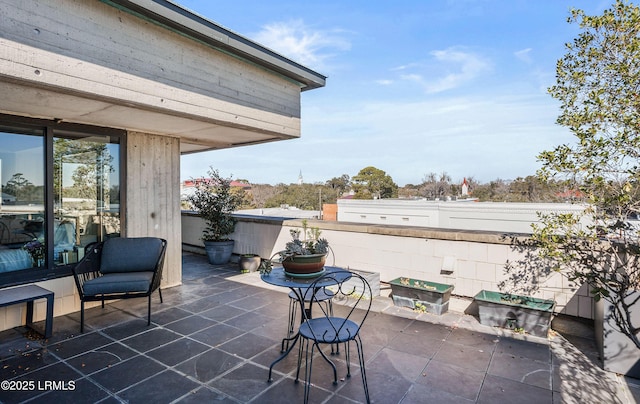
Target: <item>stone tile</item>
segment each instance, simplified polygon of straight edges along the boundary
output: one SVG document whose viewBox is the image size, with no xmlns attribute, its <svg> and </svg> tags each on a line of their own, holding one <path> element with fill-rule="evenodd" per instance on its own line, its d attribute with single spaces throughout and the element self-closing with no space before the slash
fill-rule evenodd
<svg viewBox="0 0 640 404">
<path fill-rule="evenodd" d="M 169 366 L 173 366 L 179 363 L 183 362 L 196 356 L 209 349 L 211 349 L 208 346 L 194 340 L 187 338 L 182 338 L 175 341 L 171 342 L 156 349 L 149 351 L 146 355 L 159 361 Z"/>
<path fill-rule="evenodd" d="M 191 391 L 199 387 L 199 385 L 185 376 L 179 374 L 171 370 L 166 370 L 130 388 L 118 393 L 119 398 L 126 402 L 135 403 L 169 403 Z"/>
<path fill-rule="evenodd" d="M 475 370 L 486 372 L 490 363 L 491 357 L 491 351 L 486 351 L 475 346 L 463 345 L 444 341 L 440 348 L 433 358 L 435 360 L 465 368 Z M 483 346 L 481 343 L 479 346 Z"/>
<path fill-rule="evenodd" d="M 413 323 L 413 320 L 405 318 L 374 312 L 370 312 L 365 322 L 368 326 L 374 326 L 380 328 L 384 328 L 396 331 L 401 331 L 403 330 Z"/>
<path fill-rule="evenodd" d="M 126 322 L 122 324 L 111 326 L 102 330 L 101 332 L 113 338 L 114 339 L 119 340 L 154 329 L 156 326 L 152 324 L 151 326 L 147 326 L 147 322 L 145 320 L 137 319 L 132 321 Z"/>
<path fill-rule="evenodd" d="M 463 404 L 467 403 L 470 404 L 475 403 L 475 400 L 471 400 L 460 397 L 439 389 L 418 384 L 414 384 L 409 390 L 404 398 L 400 402 L 400 404 L 430 403 L 445 404 Z"/>
<path fill-rule="evenodd" d="M 393 376 L 400 377 L 410 381 L 414 381 L 421 375 L 429 360 L 429 358 L 414 354 L 402 352 L 394 349 L 383 348 L 372 360 L 366 364 L 366 369 L 377 371 L 383 371 Z"/>
<path fill-rule="evenodd" d="M 54 364 L 58 362 L 58 358 L 50 353 L 45 347 L 41 349 L 25 352 L 24 352 L 0 362 L 0 381 L 12 379 L 32 372 L 38 369 Z"/>
<path fill-rule="evenodd" d="M 246 331 L 250 331 L 258 327 L 260 327 L 264 324 L 265 320 L 264 316 L 254 312 L 246 312 L 239 315 L 228 320 L 224 321 L 224 323 Z"/>
<path fill-rule="evenodd" d="M 79 354 L 88 351 L 113 343 L 113 340 L 96 332 L 85 334 L 65 341 L 53 344 L 49 348 L 55 355 L 65 359 Z"/>
<path fill-rule="evenodd" d="M 145 352 L 170 342 L 180 337 L 179 335 L 169 330 L 158 328 L 156 328 L 151 330 L 134 336 L 121 341 L 123 344 L 139 352 Z"/>
<path fill-rule="evenodd" d="M 197 314 L 210 309 L 213 308 L 219 307 L 224 304 L 224 301 L 219 297 L 219 293 L 214 295 L 205 297 L 186 304 L 180 306 L 179 308 L 186 311 Z"/>
<path fill-rule="evenodd" d="M 372 402 L 381 403 L 398 403 L 404 397 L 411 386 L 411 382 L 403 378 L 386 373 L 383 369 L 379 370 L 370 368 L 366 368 L 367 382 L 370 398 Z M 365 402 L 365 394 L 361 376 L 359 372 L 352 372 L 352 377 L 345 381 L 344 386 L 338 390 L 337 395 L 359 402 Z"/>
<path fill-rule="evenodd" d="M 241 309 L 227 306 L 222 306 L 217 307 L 201 312 L 200 311 L 200 315 L 206 318 L 217 321 L 222 322 L 247 312 Z"/>
<path fill-rule="evenodd" d="M 251 358 L 269 348 L 275 349 L 276 345 L 280 347 L 280 343 L 252 333 L 246 333 L 223 344 L 218 346 L 219 349 L 243 358 Z"/>
<path fill-rule="evenodd" d="M 452 330 L 451 334 L 446 338 L 447 342 L 450 342 L 477 348 L 485 352 L 492 352 L 499 340 L 497 336 L 480 332 L 467 330 L 465 329 L 457 328 Z"/>
<path fill-rule="evenodd" d="M 200 404 L 205 403 L 228 404 L 237 404 L 237 401 L 221 393 L 215 391 L 205 386 L 206 387 L 201 387 L 184 395 L 179 401 L 180 404 Z"/>
<path fill-rule="evenodd" d="M 534 342 L 518 340 L 510 338 L 501 338 L 497 344 L 495 352 L 500 353 L 507 354 L 518 357 L 525 358 L 537 361 L 550 363 L 551 358 L 551 352 L 548 344 L 542 344 Z"/>
<path fill-rule="evenodd" d="M 243 402 L 248 402 L 269 387 L 269 383 L 266 376 L 268 371 L 263 368 L 250 363 L 244 363 L 239 367 L 225 374 L 221 377 L 215 379 L 208 384 L 218 390 L 234 398 Z"/>
<path fill-rule="evenodd" d="M 209 327 L 217 323 L 214 321 L 207 318 L 196 315 L 192 315 L 168 324 L 164 327 L 178 333 L 186 336 Z"/>
<path fill-rule="evenodd" d="M 293 379 L 286 378 L 277 382 L 270 383 L 267 390 L 258 396 L 254 401 L 257 403 L 302 403 L 304 400 L 305 383 L 295 383 Z M 309 394 L 309 403 L 315 404 L 324 403 L 331 393 L 324 390 L 320 389 L 312 385 Z"/>
<path fill-rule="evenodd" d="M 173 307 L 166 310 L 164 310 L 153 315 L 152 322 L 157 324 L 164 325 L 175 321 L 180 320 L 190 315 L 191 313 L 177 307 Z"/>
<path fill-rule="evenodd" d="M 78 398 L 74 397 L 77 391 L 82 397 L 82 401 L 89 403 L 90 402 L 100 402 L 109 396 L 109 394 L 90 380 L 85 378 L 75 381 L 75 382 L 72 390 L 53 390 L 38 397 L 37 402 L 63 404 L 65 403 L 74 404 L 79 402 Z"/>
<path fill-rule="evenodd" d="M 110 306 L 110 304 L 106 304 L 104 310 L 100 306 L 86 310 L 85 311 L 85 332 L 93 330 L 102 329 L 111 326 L 116 325 L 135 320 L 141 320 L 138 316 L 126 312 Z M 69 315 L 77 318 L 79 322 L 80 319 L 80 312 Z"/>
<path fill-rule="evenodd" d="M 115 393 L 154 375 L 164 370 L 166 368 L 151 359 L 138 355 L 128 360 L 91 375 L 89 379 L 93 380 L 110 391 Z"/>
<path fill-rule="evenodd" d="M 64 383 L 65 386 L 69 386 L 69 382 L 74 382 L 82 376 L 72 368 L 64 363 L 59 362 L 48 366 L 44 367 L 24 375 L 14 380 L 30 383 L 28 382 L 33 382 L 33 389 L 29 388 L 18 391 L 11 391 L 7 393 L 6 391 L 1 391 L 2 401 L 7 403 L 16 402 L 21 402 L 34 397 L 41 395 L 46 392 L 46 388 L 43 383 L 46 381 Z"/>
<path fill-rule="evenodd" d="M 479 396 L 477 401 L 479 404 L 490 403 L 512 402 L 516 401 L 520 404 L 525 404 L 529 403 L 533 404 L 548 403 L 552 402 L 553 397 L 551 390 L 545 389 L 538 387 L 491 375 L 487 375 Z"/>
<path fill-rule="evenodd" d="M 424 337 L 419 334 L 415 334 L 403 332 L 398 334 L 387 346 L 389 348 L 425 358 L 432 358 L 434 355 L 442 345 L 443 341 L 439 339 L 435 339 Z"/>
<path fill-rule="evenodd" d="M 202 382 L 206 383 L 226 372 L 243 361 L 235 356 L 216 349 L 211 349 L 176 366 L 175 369 Z M 264 379 L 266 380 L 266 375 Z"/>
<path fill-rule="evenodd" d="M 254 294 L 240 299 L 233 302 L 231 306 L 239 308 L 246 310 L 253 310 L 271 304 L 273 300 L 273 296 L 264 292 L 264 290 L 260 290 L 260 291 Z"/>
<path fill-rule="evenodd" d="M 494 353 L 490 366 L 488 370 L 488 374 L 502 377 L 523 383 L 536 386 L 547 389 L 552 389 L 552 367 L 549 361 L 543 362 L 532 360 L 523 356 L 519 356 L 509 353 Z"/>
<path fill-rule="evenodd" d="M 90 350 L 82 354 L 68 360 L 67 363 L 82 373 L 87 375 L 106 368 L 113 366 L 126 360 L 138 354 L 137 353 L 121 344 L 116 342 L 96 349 Z"/>
<path fill-rule="evenodd" d="M 451 328 L 443 325 L 436 324 L 420 321 L 414 321 L 404 329 L 401 333 L 408 335 L 415 335 L 424 338 L 443 340 L 447 338 L 451 334 L 452 330 Z"/>
<path fill-rule="evenodd" d="M 462 367 L 447 363 L 440 362 L 432 359 L 416 382 L 431 389 L 444 391 L 452 395 L 461 397 L 470 400 L 476 400 L 482 386 L 485 376 L 485 372 Z"/>
<path fill-rule="evenodd" d="M 239 329 L 225 324 L 216 324 L 208 328 L 193 334 L 190 337 L 212 347 L 216 347 L 221 344 L 229 340 L 239 336 L 245 333 L 245 331 Z"/>
</svg>

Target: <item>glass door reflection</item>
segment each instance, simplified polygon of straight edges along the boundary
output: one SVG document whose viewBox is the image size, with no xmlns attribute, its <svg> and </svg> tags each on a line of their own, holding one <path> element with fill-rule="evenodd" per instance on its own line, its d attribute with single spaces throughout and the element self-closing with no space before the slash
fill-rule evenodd
<svg viewBox="0 0 640 404">
<path fill-rule="evenodd" d="M 73 264 L 83 257 L 85 247 L 92 242 L 102 241 L 106 237 L 120 235 L 119 188 L 119 176 L 118 167 L 119 145 L 111 143 L 109 136 L 92 136 L 81 138 L 54 137 L 54 264 L 59 265 Z"/>
</svg>

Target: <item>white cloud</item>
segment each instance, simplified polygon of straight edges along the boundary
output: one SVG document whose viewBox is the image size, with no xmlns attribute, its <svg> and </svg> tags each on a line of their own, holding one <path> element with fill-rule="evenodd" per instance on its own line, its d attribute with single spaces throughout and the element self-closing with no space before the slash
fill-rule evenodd
<svg viewBox="0 0 640 404">
<path fill-rule="evenodd" d="M 251 36 L 254 40 L 272 49 L 297 62 L 315 69 L 325 69 L 327 60 L 335 56 L 335 52 L 349 50 L 351 46 L 350 42 L 344 37 L 344 30 L 318 30 L 306 25 L 302 20 L 293 20 L 286 22 L 276 22 L 264 26 L 262 30 Z"/>
<path fill-rule="evenodd" d="M 520 60 L 526 63 L 531 63 L 532 61 L 531 55 L 532 49 L 533 48 L 527 48 L 514 52 L 515 57 Z"/>
<path fill-rule="evenodd" d="M 425 81 L 425 88 L 428 93 L 436 93 L 459 87 L 459 86 L 474 79 L 491 68 L 490 63 L 478 55 L 472 53 L 464 52 L 455 48 L 450 48 L 443 50 L 437 50 L 430 53 L 435 59 L 436 63 L 435 67 L 438 69 L 444 69 L 452 71 L 434 80 Z"/>
</svg>

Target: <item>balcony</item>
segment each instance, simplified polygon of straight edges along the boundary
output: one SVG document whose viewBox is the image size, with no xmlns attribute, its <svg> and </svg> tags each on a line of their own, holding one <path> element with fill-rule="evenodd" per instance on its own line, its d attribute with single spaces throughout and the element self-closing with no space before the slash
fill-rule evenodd
<svg viewBox="0 0 640 404">
<path fill-rule="evenodd" d="M 304 384 L 294 382 L 297 353 L 296 349 L 275 367 L 273 382 L 267 382 L 268 366 L 280 353 L 280 341 L 286 330 L 288 307 L 287 291 L 267 286 L 256 274 L 239 274 L 234 265 L 210 266 L 203 255 L 183 253 L 183 285 L 163 290 L 164 304 L 154 297 L 151 326 L 146 327 L 146 299 L 123 300 L 87 310 L 86 333 L 79 334 L 79 312 L 55 317 L 53 338 L 45 341 L 19 328 L 0 333 L 0 380 L 9 381 L 0 392 L 1 402 L 95 402 L 112 399 L 134 403 L 209 402 L 217 400 L 228 403 L 302 402 Z M 449 402 L 511 402 L 516 396 L 518 402 L 631 402 L 640 397 L 640 390 L 632 381 L 600 369 L 589 327 L 576 320 L 555 318 L 553 336 L 549 339 L 525 336 L 479 325 L 475 317 L 451 310 L 446 315 L 436 316 L 394 307 L 390 299 L 383 296 L 374 300 L 374 310 L 362 330 L 371 398 L 380 403 Z M 315 360 L 311 396 L 313 402 L 358 403 L 364 399 L 361 381 L 356 371 L 350 379 L 345 378 L 344 355 L 334 359 L 339 370 L 339 383 L 333 386 L 327 364 Z M 19 391 L 6 391 L 19 386 L 24 387 Z"/>
<path fill-rule="evenodd" d="M 274 368 L 273 382 L 267 382 L 269 364 L 280 355 L 280 342 L 286 331 L 288 304 L 287 290 L 265 284 L 257 273 L 240 274 L 235 265 L 211 266 L 199 251 L 199 220 L 187 214 L 183 218 L 182 285 L 163 288 L 164 304 L 154 294 L 151 326 L 146 326 L 146 299 L 117 301 L 87 310 L 86 332 L 79 335 L 79 311 L 55 317 L 53 338 L 45 340 L 21 327 L 0 332 L 0 381 L 11 382 L 0 393 L 2 403 L 51 401 L 96 402 L 113 399 L 130 402 L 204 402 L 217 400 L 230 403 L 302 402 L 304 384 L 294 382 L 297 356 L 296 349 Z M 362 332 L 371 399 L 380 403 L 452 402 L 530 402 L 634 402 L 640 398 L 640 382 L 602 370 L 589 316 L 577 317 L 580 308 L 589 305 L 572 303 L 580 298 L 580 291 L 558 288 L 543 291 L 568 298 L 558 310 L 568 314 L 556 317 L 548 340 L 481 325 L 474 315 L 466 314 L 474 287 L 491 288 L 499 279 L 500 261 L 511 250 L 497 235 L 479 232 L 456 232 L 321 222 L 324 234 L 333 243 L 335 265 L 379 272 L 383 281 L 399 276 L 431 277 L 456 283 L 457 294 L 446 314 L 440 316 L 394 307 L 384 283 Z M 242 218 L 235 232 L 236 253 L 255 252 L 266 258 L 279 249 L 289 237 L 289 229 L 301 225 L 298 220 Z M 358 371 L 350 378 L 345 378 L 344 356 L 333 358 L 338 367 L 339 382 L 334 387 L 327 364 L 315 360 L 311 396 L 313 402 L 359 403 L 365 400 Z M 472 279 L 468 266 L 476 268 Z"/>
</svg>

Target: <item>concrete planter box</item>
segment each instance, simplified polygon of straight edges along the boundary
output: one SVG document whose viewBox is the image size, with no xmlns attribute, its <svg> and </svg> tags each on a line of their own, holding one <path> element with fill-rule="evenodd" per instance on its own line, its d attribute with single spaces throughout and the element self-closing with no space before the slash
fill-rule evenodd
<svg viewBox="0 0 640 404">
<path fill-rule="evenodd" d="M 395 306 L 404 307 L 408 307 L 415 310 L 418 305 L 424 307 L 427 312 L 440 315 L 448 311 L 449 300 L 454 286 L 452 285 L 400 277 L 389 282 L 392 290 L 392 298 Z"/>
<path fill-rule="evenodd" d="M 515 330 L 522 329 L 529 334 L 540 337 L 547 337 L 548 331 L 555 306 L 554 300 L 546 300 L 525 296 L 482 290 L 474 298 L 478 306 L 479 311 L 480 323 L 485 325 L 494 326 Z"/>
<path fill-rule="evenodd" d="M 357 273 L 363 277 L 369 284 L 371 288 L 372 297 L 380 296 L 380 272 L 375 272 L 365 271 L 361 270 L 349 269 L 351 271 Z M 350 283 L 353 281 L 348 281 L 344 283 L 346 289 L 344 290 L 349 290 L 350 285 L 357 285 L 357 283 Z"/>
</svg>

